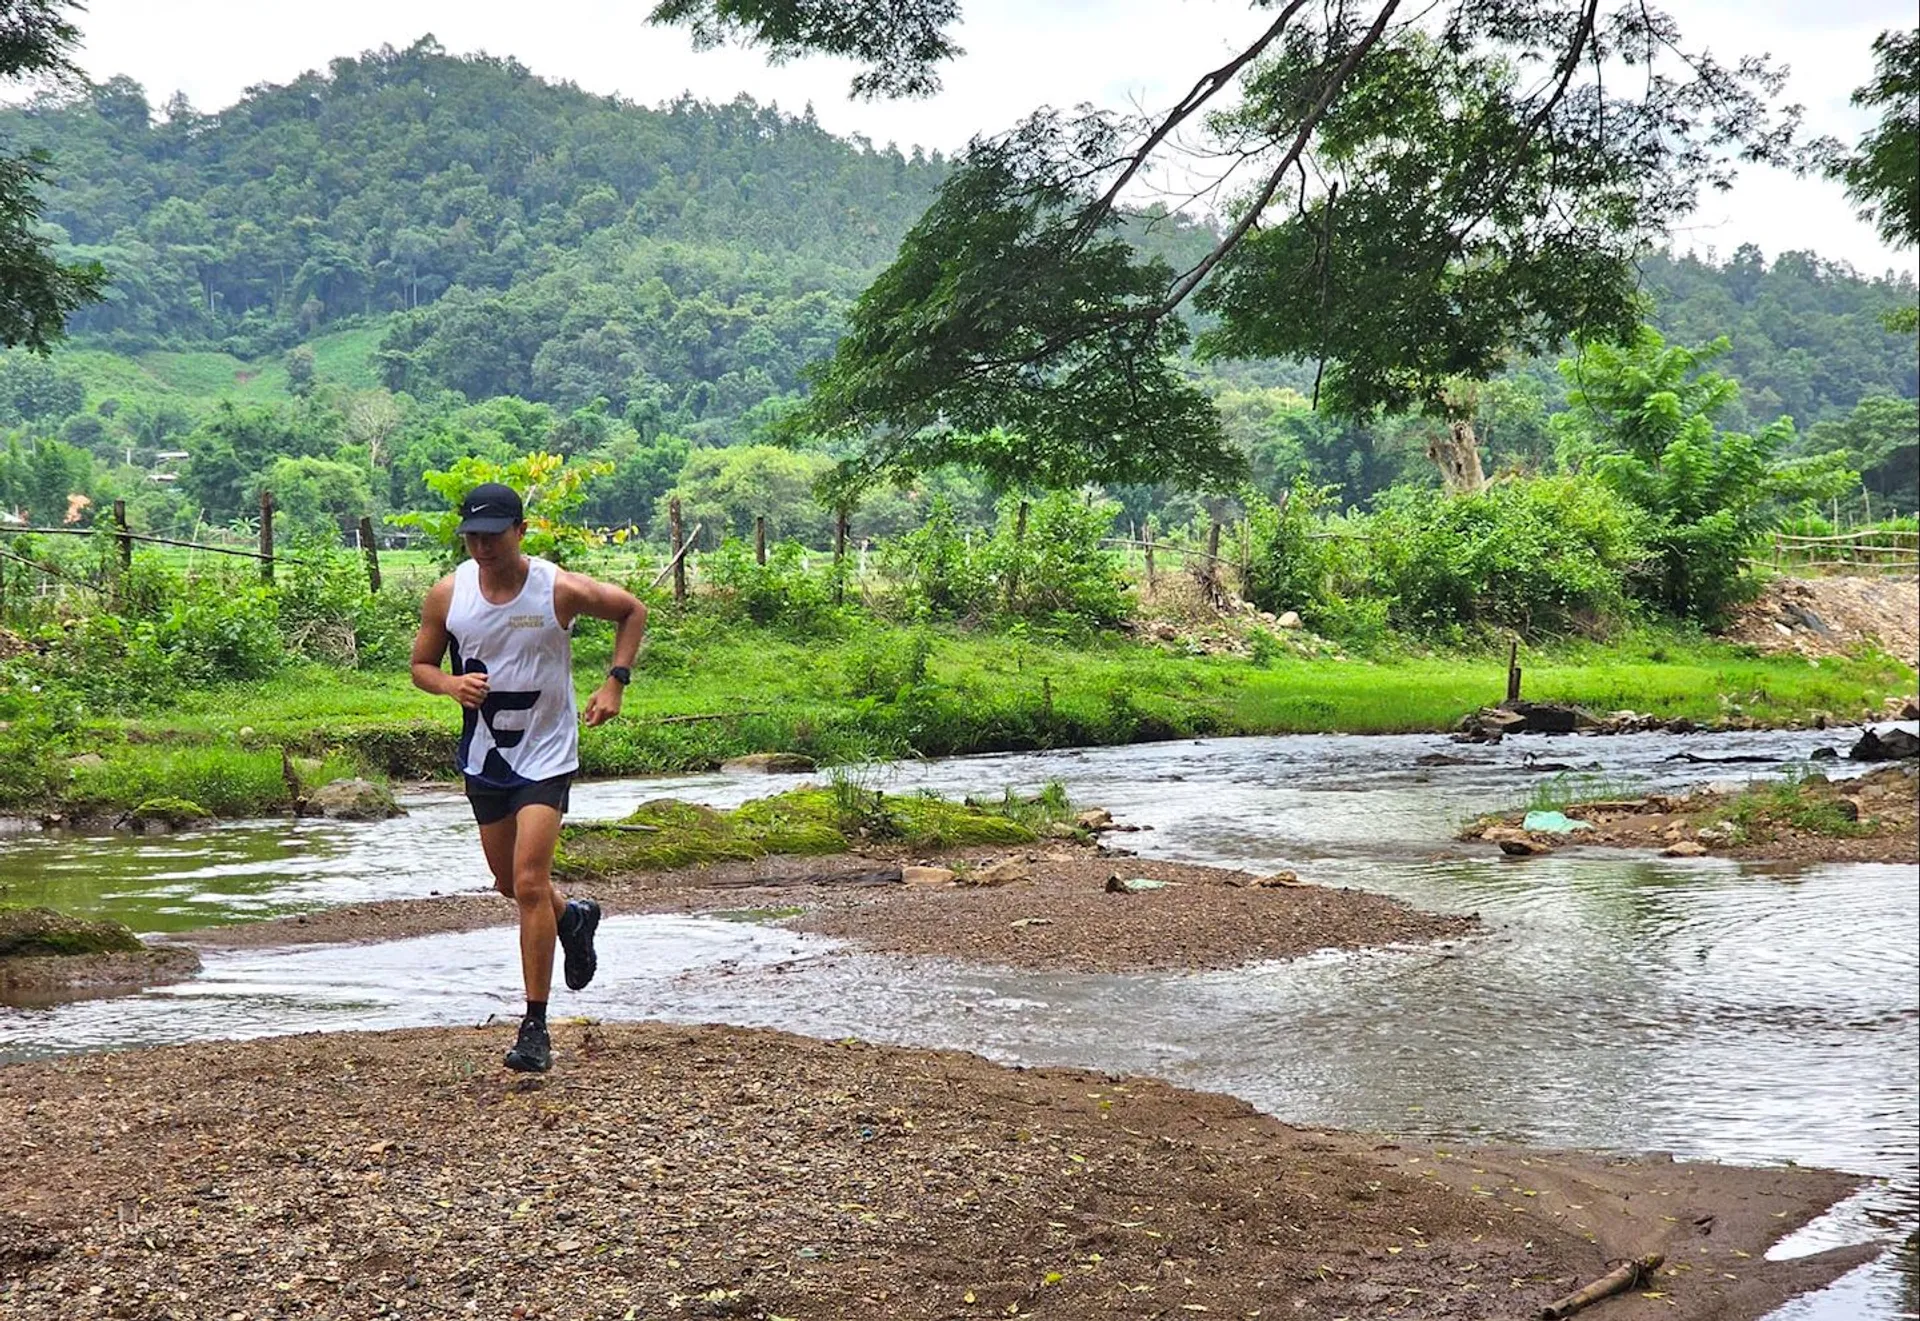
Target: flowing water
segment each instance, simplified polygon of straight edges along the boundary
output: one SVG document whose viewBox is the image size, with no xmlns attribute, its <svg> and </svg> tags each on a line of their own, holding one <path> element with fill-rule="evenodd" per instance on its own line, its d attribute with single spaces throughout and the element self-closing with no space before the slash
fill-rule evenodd
<svg viewBox="0 0 1920 1321">
<path fill-rule="evenodd" d="M 1517 861 L 1449 842 L 1463 817 L 1523 801 L 1556 761 L 1603 793 L 1742 779 L 1796 764 L 1830 734 L 1514 740 L 1495 748 L 1460 748 L 1435 737 L 1241 739 L 954 760 L 865 772 L 876 787 L 986 793 L 1062 780 L 1073 797 L 1150 830 L 1115 838 L 1143 854 L 1266 870 L 1292 867 L 1311 880 L 1389 893 L 1426 909 L 1479 912 L 1487 933 L 1443 948 L 1337 953 L 1222 972 L 1125 976 L 1021 972 L 862 954 L 817 938 L 713 918 L 611 917 L 602 927 L 602 977 L 567 1012 L 765 1025 L 820 1035 L 966 1048 L 1001 1060 L 1147 1073 L 1237 1095 L 1292 1122 L 1461 1139 L 1673 1153 L 1676 1157 L 1827 1165 L 1875 1176 L 1875 1185 L 1774 1251 L 1784 1255 L 1869 1239 L 1899 1240 L 1920 1224 L 1920 876 L 1913 867 L 1848 864 L 1792 867 L 1576 851 Z M 154 840 L 22 837 L 0 843 L 3 897 L 116 916 L 145 931 L 174 930 L 333 903 L 483 887 L 486 876 L 462 800 L 443 790 L 408 795 L 409 816 L 376 825 L 255 823 Z M 143 995 L 0 1013 L 0 1061 L 85 1049 L 312 1030 L 474 1022 L 516 1012 L 517 955 L 496 930 L 353 947 L 214 953 L 198 980 Z M 1776 1313 L 1780 1321 L 1888 1320 L 1920 1314 L 1910 1247 Z M 706 776 L 580 785 L 575 816 L 617 815 L 644 798 L 671 795 L 727 805 L 803 778 Z M 1467 757 L 1468 764 L 1420 767 L 1414 759 L 1436 751 Z M 1760 762 L 1674 761 L 1678 753 Z"/>
</svg>

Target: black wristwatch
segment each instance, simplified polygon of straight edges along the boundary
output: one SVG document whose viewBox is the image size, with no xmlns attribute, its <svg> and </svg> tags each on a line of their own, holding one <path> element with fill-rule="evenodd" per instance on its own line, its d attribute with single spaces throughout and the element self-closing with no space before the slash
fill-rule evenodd
<svg viewBox="0 0 1920 1321">
<path fill-rule="evenodd" d="M 607 675 L 623 686 L 631 684 L 631 671 L 629 667 L 623 666 L 612 666 Z"/>
</svg>

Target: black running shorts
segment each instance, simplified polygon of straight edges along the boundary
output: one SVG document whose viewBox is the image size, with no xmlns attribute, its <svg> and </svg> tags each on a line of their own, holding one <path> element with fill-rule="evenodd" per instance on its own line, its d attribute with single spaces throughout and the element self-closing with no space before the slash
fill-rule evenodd
<svg viewBox="0 0 1920 1321">
<path fill-rule="evenodd" d="M 525 805 L 543 805 L 553 807 L 564 815 L 569 808 L 569 794 L 572 772 L 509 789 L 502 789 L 485 785 L 468 776 L 466 782 L 466 791 L 477 823 L 483 826 L 493 824 L 515 815 Z"/>
</svg>

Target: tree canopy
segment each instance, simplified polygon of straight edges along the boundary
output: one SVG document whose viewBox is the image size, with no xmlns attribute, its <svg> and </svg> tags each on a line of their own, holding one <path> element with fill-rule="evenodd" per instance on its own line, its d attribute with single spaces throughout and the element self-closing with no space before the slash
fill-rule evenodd
<svg viewBox="0 0 1920 1321">
<path fill-rule="evenodd" d="M 1852 104 L 1881 111 L 1880 122 L 1860 138 L 1854 153 L 1836 158 L 1831 171 L 1845 181 L 1850 195 L 1866 217 L 1875 223 L 1883 240 L 1896 248 L 1920 245 L 1920 30 L 1883 32 L 1875 41 L 1876 70 L 1874 80 L 1854 92 Z"/>
<path fill-rule="evenodd" d="M 846 467 L 855 479 L 969 454 L 987 416 L 1019 427 L 1028 442 L 1015 470 L 1031 481 L 1074 476 L 1092 461 L 1143 474 L 1227 475 L 1232 456 L 1175 362 L 1190 299 L 1213 320 L 1198 341 L 1202 355 L 1318 360 L 1332 409 L 1358 419 L 1392 407 L 1456 414 L 1454 383 L 1491 377 L 1517 355 L 1546 349 L 1571 334 L 1628 336 L 1638 320 L 1631 261 L 1744 160 L 1788 161 L 1798 110 L 1771 105 L 1782 76 L 1760 57 L 1727 65 L 1685 44 L 1672 18 L 1635 0 L 1461 0 L 1402 12 L 1401 0 L 1286 1 L 1261 35 L 1156 118 L 1039 111 L 1006 136 L 974 141 L 888 269 L 857 303 L 847 335 L 794 425 L 841 437 L 858 448 Z M 844 30 L 858 7 L 807 0 L 675 0 L 654 17 L 690 25 L 704 44 L 732 34 L 783 56 L 809 49 L 864 57 L 872 75 L 860 88 L 919 90 L 951 42 L 923 40 L 955 21 L 949 3 L 889 5 L 922 21 L 872 31 L 868 50 L 848 47 Z M 1180 268 L 1117 244 L 1123 206 L 1178 150 L 1224 164 L 1209 192 L 1224 201 L 1221 233 L 1203 256 Z"/>
<path fill-rule="evenodd" d="M 0 144 L 0 347 L 24 346 L 42 353 L 65 335 L 67 315 L 98 297 L 107 282 L 103 268 L 94 260 L 62 261 L 39 229 L 43 203 L 39 194 L 53 160 L 39 147 L 19 152 Z M 79 6 L 67 0 L 0 0 L 0 82 L 14 83 L 31 78 L 65 86 L 81 79 L 69 56 L 81 37 L 69 14 Z"/>
</svg>

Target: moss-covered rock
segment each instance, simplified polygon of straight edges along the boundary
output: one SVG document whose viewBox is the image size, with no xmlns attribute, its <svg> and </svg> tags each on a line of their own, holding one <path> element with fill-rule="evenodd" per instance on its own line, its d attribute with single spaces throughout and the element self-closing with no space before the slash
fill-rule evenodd
<svg viewBox="0 0 1920 1321">
<path fill-rule="evenodd" d="M 119 922 L 86 920 L 68 915 L 48 907 L 0 908 L 0 960 L 29 957 L 72 956 L 108 953 L 137 953 L 147 948 L 129 928 Z"/>
<path fill-rule="evenodd" d="M 212 814 L 195 802 L 180 797 L 156 797 L 141 801 L 122 821 L 127 828 L 137 831 L 173 831 L 189 829 L 212 820 Z"/>
<path fill-rule="evenodd" d="M 947 801 L 930 795 L 885 795 L 856 789 L 806 788 L 751 801 L 725 812 L 668 798 L 646 802 L 620 822 L 571 824 L 563 830 L 557 870 L 571 877 L 598 877 L 630 872 L 666 870 L 728 860 L 748 860 L 774 854 L 819 855 L 842 852 L 857 842 L 898 842 L 915 848 L 930 849 L 976 844 L 1019 844 L 1035 840 L 1035 829 L 991 808 Z"/>
</svg>

